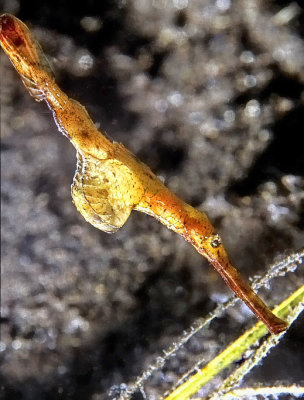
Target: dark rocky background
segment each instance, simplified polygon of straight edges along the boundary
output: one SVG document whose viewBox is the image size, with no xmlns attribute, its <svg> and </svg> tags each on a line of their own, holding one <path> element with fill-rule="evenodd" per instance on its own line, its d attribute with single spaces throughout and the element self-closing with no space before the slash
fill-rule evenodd
<svg viewBox="0 0 304 400">
<path fill-rule="evenodd" d="M 48 55 L 59 84 L 69 95 L 84 104 L 101 129 L 117 141 L 121 141 L 163 178 L 170 188 L 188 202 L 206 211 L 222 235 L 233 260 L 244 275 L 251 276 L 265 272 L 267 265 L 304 245 L 304 163 L 303 150 L 304 14 L 302 1 L 197 0 L 61 1 L 4 0 L 1 11 L 11 12 L 29 24 Z M 231 295 L 217 274 L 187 243 L 147 216 L 134 212 L 125 226 L 115 236 L 102 233 L 85 222 L 71 203 L 70 188 L 75 166 L 75 151 L 67 140 L 59 134 L 46 105 L 36 103 L 29 96 L 5 55 L 1 51 L 1 132 L 2 220 L 1 343 L 0 398 L 13 400 L 72 399 L 106 400 L 110 388 L 133 380 L 198 317 L 206 314 Z M 168 365 L 149 380 L 146 387 L 149 398 L 157 398 L 199 359 L 211 357 L 246 328 L 253 319 L 245 307 L 239 304 L 189 342 Z M 299 320 L 265 362 L 251 373 L 245 384 L 263 383 L 268 386 L 279 380 L 287 384 L 303 382 L 304 332 L 303 320 Z M 270 305 L 277 304 L 303 282 L 303 266 L 296 272 L 276 281 L 263 295 Z"/>
</svg>

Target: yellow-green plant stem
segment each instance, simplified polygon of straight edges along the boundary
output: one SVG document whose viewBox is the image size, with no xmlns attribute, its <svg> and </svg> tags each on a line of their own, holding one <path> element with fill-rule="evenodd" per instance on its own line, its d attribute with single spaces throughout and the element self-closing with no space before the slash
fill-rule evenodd
<svg viewBox="0 0 304 400">
<path fill-rule="evenodd" d="M 247 350 L 262 337 L 268 333 L 266 326 L 260 322 L 246 332 L 229 346 L 221 353 L 211 361 L 203 368 L 175 390 L 163 400 L 184 400 L 188 399 L 219 373 L 234 362 L 240 358 L 243 353 Z M 281 318 L 286 319 L 292 309 L 302 302 L 304 302 L 304 286 L 302 286 L 278 306 L 274 309 L 274 313 Z"/>
</svg>

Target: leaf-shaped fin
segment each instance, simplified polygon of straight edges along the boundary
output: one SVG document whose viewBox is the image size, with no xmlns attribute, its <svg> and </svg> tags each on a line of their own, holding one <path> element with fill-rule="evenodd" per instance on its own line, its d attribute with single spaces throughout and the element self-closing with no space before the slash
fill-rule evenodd
<svg viewBox="0 0 304 400">
<path fill-rule="evenodd" d="M 142 193 L 140 183 L 134 178 L 132 173 L 128 167 L 115 159 L 99 160 L 88 155 L 84 156 L 78 152 L 77 155 L 77 170 L 74 177 L 72 188 L 72 194 L 73 200 L 78 210 L 89 223 L 105 232 L 114 232 L 123 226 Z"/>
</svg>

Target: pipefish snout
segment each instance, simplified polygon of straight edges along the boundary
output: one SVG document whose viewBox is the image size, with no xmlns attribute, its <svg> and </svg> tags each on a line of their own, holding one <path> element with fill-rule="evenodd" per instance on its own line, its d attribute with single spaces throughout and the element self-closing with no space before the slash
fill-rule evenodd
<svg viewBox="0 0 304 400">
<path fill-rule="evenodd" d="M 84 107 L 66 95 L 57 85 L 39 44 L 34 39 L 26 25 L 12 15 L 5 14 L 0 17 L 0 42 L 3 49 L 10 59 L 30 94 L 38 101 L 45 101 L 51 110 L 58 128 L 71 141 L 77 152 L 77 167 L 72 186 L 72 198 L 78 210 L 89 223 L 106 232 L 114 232 L 124 225 L 133 209 L 151 215 L 193 245 L 195 249 L 209 261 L 236 295 L 245 302 L 258 318 L 266 324 L 270 332 L 279 333 L 287 328 L 286 322 L 276 317 L 238 272 L 229 259 L 222 241 L 204 212 L 198 210 L 185 203 L 167 188 L 146 165 L 142 163 L 121 144 L 108 140 L 95 126 Z"/>
</svg>

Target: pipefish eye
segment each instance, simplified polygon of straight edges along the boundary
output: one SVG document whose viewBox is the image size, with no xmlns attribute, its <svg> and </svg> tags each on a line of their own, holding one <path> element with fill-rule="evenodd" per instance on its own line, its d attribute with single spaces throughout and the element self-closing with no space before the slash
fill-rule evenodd
<svg viewBox="0 0 304 400">
<path fill-rule="evenodd" d="M 219 235 L 214 235 L 212 238 L 210 243 L 213 248 L 217 248 L 222 244 L 221 239 Z"/>
</svg>

